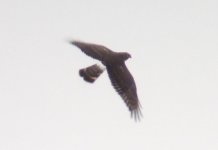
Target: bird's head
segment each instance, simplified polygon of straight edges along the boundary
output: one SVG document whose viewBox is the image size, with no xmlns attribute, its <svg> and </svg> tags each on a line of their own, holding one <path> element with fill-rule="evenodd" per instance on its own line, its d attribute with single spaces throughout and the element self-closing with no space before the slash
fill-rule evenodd
<svg viewBox="0 0 218 150">
<path fill-rule="evenodd" d="M 123 60 L 126 60 L 132 57 L 131 56 L 129 53 L 125 52 L 122 52 L 120 53 Z"/>
</svg>

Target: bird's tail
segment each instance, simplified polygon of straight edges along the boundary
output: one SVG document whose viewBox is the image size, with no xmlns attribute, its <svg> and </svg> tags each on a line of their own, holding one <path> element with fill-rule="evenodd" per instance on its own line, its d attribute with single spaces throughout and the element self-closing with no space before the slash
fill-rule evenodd
<svg viewBox="0 0 218 150">
<path fill-rule="evenodd" d="M 93 83 L 104 71 L 106 69 L 96 64 L 93 65 L 85 68 L 83 68 L 79 70 L 79 74 L 82 78 L 83 77 L 84 80 L 90 83 Z"/>
</svg>

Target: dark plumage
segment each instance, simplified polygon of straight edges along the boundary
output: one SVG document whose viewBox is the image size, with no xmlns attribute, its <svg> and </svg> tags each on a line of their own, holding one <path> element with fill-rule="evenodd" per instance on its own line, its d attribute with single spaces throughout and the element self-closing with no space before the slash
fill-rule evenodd
<svg viewBox="0 0 218 150">
<path fill-rule="evenodd" d="M 126 66 L 125 63 L 126 60 L 132 56 L 128 53 L 124 52 L 115 52 L 105 47 L 105 46 L 77 41 L 72 41 L 71 43 L 79 48 L 86 54 L 89 56 L 102 62 L 103 65 L 105 65 L 109 77 L 114 88 L 125 102 L 131 113 L 131 116 L 135 118 L 135 120 L 139 120 L 142 115 L 141 113 L 139 99 L 138 101 L 137 91 L 134 79 L 129 71 Z M 103 73 L 104 69 L 99 66 L 95 64 L 86 68 L 80 69 L 79 73 L 81 77 L 83 77 L 85 81 L 92 83 Z"/>
</svg>

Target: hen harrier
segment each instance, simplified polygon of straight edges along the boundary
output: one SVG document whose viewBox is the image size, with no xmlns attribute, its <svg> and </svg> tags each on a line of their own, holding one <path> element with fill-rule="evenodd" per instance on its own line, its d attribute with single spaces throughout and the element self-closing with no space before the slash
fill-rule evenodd
<svg viewBox="0 0 218 150">
<path fill-rule="evenodd" d="M 142 115 L 140 108 L 141 107 L 138 99 L 136 86 L 133 78 L 131 74 L 127 68 L 125 64 L 125 62 L 128 58 L 132 58 L 130 54 L 126 52 L 115 52 L 101 45 L 94 44 L 81 42 L 79 41 L 72 41 L 71 43 L 79 48 L 87 55 L 91 57 L 100 61 L 105 66 L 112 85 L 117 92 L 122 98 L 131 112 L 131 117 L 134 117 L 135 120 L 139 120 Z M 104 72 L 105 68 L 103 68 L 96 64 L 93 65 L 79 70 L 79 72 L 80 76 L 84 78 L 85 81 L 92 83 Z"/>
</svg>

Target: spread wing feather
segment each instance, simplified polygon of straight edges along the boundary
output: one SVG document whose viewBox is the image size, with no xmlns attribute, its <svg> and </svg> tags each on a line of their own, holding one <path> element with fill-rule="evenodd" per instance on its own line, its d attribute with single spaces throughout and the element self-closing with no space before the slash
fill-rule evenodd
<svg viewBox="0 0 218 150">
<path fill-rule="evenodd" d="M 131 113 L 131 117 L 134 117 L 136 121 L 137 120 L 140 120 L 140 118 L 142 115 L 140 108 L 141 107 L 138 99 L 136 86 L 135 83 L 135 82 L 131 74 L 127 68 L 125 64 L 121 64 L 123 65 L 110 66 L 106 66 L 109 77 L 114 88 L 122 98 L 126 104 L 129 109 Z"/>
<path fill-rule="evenodd" d="M 97 59 L 103 62 L 107 59 L 107 58 L 112 52 L 112 51 L 104 46 L 95 44 L 88 43 L 77 41 L 73 41 L 70 43 L 76 46 L 82 50 L 85 54 L 95 59 Z"/>
</svg>

